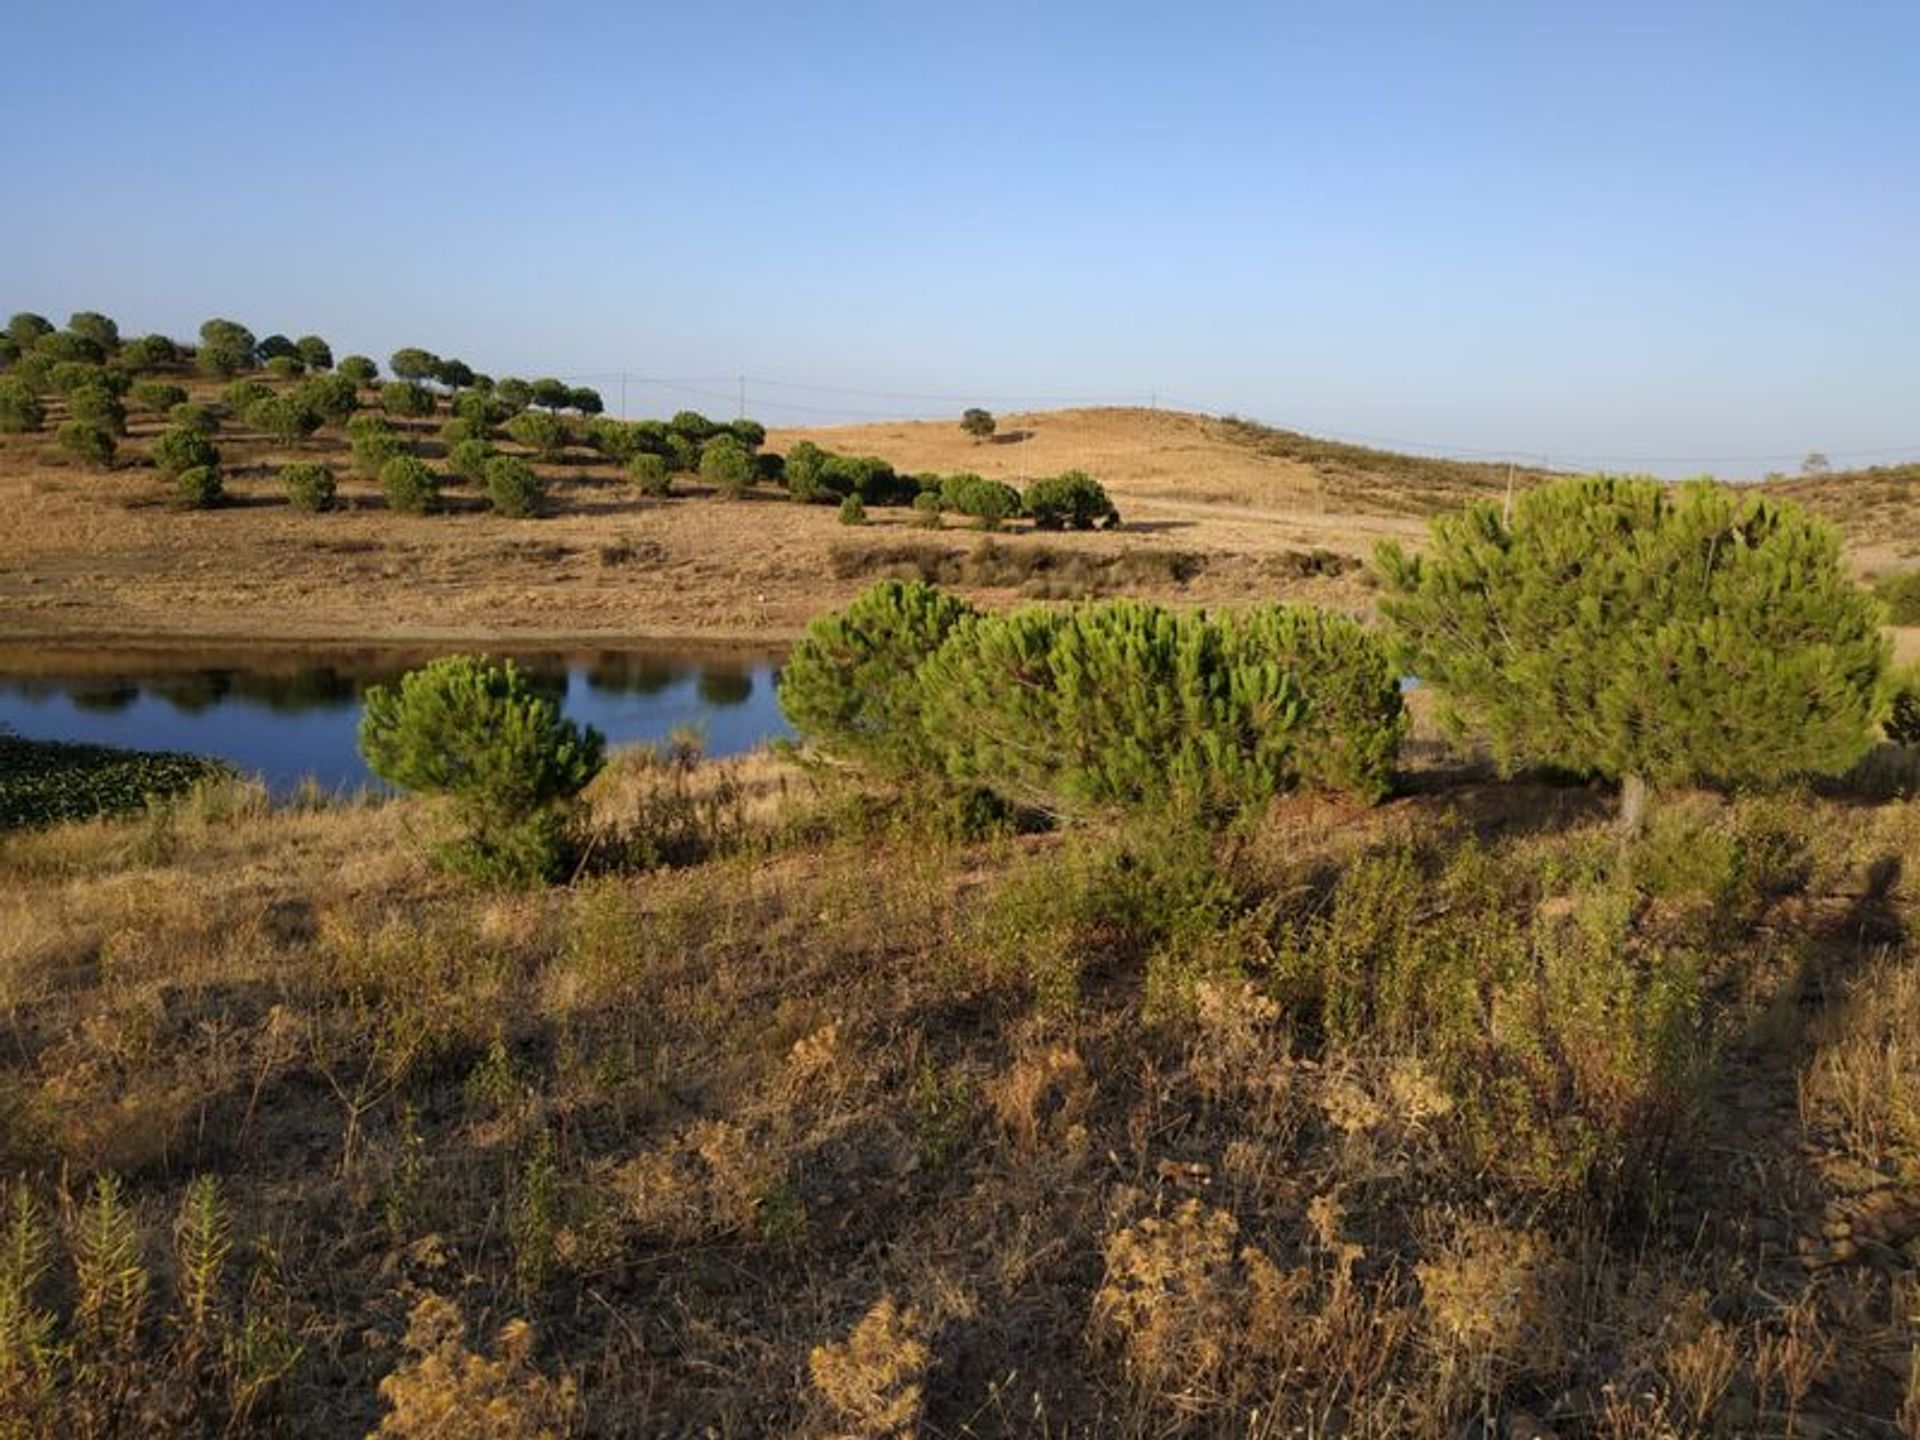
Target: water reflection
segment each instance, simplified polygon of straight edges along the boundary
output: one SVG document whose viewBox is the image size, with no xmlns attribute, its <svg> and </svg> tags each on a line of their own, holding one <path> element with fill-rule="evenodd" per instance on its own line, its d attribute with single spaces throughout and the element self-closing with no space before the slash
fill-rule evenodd
<svg viewBox="0 0 1920 1440">
<path fill-rule="evenodd" d="M 326 785 L 352 787 L 369 781 L 354 744 L 361 698 L 372 684 L 390 684 L 432 655 L 384 651 L 296 652 L 251 650 L 191 653 L 118 652 L 0 653 L 0 725 L 26 736 L 212 754 L 263 775 L 275 791 L 288 791 L 310 774 Z M 687 726 L 705 731 L 710 754 L 738 753 L 786 730 L 775 699 L 777 656 L 648 649 L 573 654 L 557 651 L 515 653 L 512 657 L 542 692 L 561 702 L 569 716 L 599 728 L 615 744 L 654 740 Z"/>
</svg>

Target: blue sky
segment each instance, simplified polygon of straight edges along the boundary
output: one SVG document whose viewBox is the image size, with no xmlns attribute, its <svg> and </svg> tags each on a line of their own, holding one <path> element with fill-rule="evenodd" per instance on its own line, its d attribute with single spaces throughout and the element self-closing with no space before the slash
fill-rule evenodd
<svg viewBox="0 0 1920 1440">
<path fill-rule="evenodd" d="M 498 373 L 633 374 L 691 382 L 686 390 L 628 387 L 635 413 L 704 406 L 721 413 L 745 373 L 751 412 L 772 423 L 956 411 L 966 396 L 1003 411 L 1054 397 L 1135 398 L 1239 412 L 1318 433 L 1549 456 L 1558 463 L 1737 475 L 1788 467 L 1805 451 L 1920 453 L 1920 5 L 1833 3 L 1029 4 L 113 5 L 20 2 L 0 20 L 14 148 L 0 235 L 0 310 L 105 309 L 130 329 L 188 334 L 213 313 L 375 354 L 416 343 Z"/>
</svg>

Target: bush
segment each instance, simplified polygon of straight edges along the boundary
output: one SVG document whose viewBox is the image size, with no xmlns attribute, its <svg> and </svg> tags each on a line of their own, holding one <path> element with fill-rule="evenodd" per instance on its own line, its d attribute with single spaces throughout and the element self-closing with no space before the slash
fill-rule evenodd
<svg viewBox="0 0 1920 1440">
<path fill-rule="evenodd" d="M 575 387 L 570 390 L 566 404 L 570 408 L 582 415 L 591 417 L 601 415 L 604 409 L 604 402 L 598 391 L 588 387 Z"/>
<path fill-rule="evenodd" d="M 988 411 L 978 407 L 965 410 L 959 427 L 977 443 L 993 435 L 997 427 L 995 417 Z"/>
<path fill-rule="evenodd" d="M 1432 553 L 1416 558 L 1384 543 L 1375 560 L 1387 588 L 1381 607 L 1396 627 L 1409 668 L 1440 691 L 1453 713 L 1486 734 L 1503 769 L 1538 763 L 1625 781 L 1622 824 L 1637 829 L 1644 786 L 1696 782 L 1730 785 L 1776 782 L 1800 773 L 1844 771 L 1870 748 L 1888 649 L 1872 601 L 1843 574 L 1835 532 L 1790 503 L 1732 492 L 1704 481 L 1674 487 L 1649 479 L 1592 477 L 1545 484 L 1519 497 L 1510 525 L 1495 502 L 1479 502 L 1434 524 Z"/>
<path fill-rule="evenodd" d="M 666 460 L 658 454 L 641 453 L 628 462 L 627 469 L 628 475 L 641 494 L 650 497 L 663 498 L 671 495 L 671 475 Z"/>
<path fill-rule="evenodd" d="M 303 404 L 297 394 L 270 395 L 255 401 L 245 412 L 246 423 L 284 442 L 291 443 L 308 437 L 321 427 L 325 418 L 318 412 Z"/>
<path fill-rule="evenodd" d="M 95 425 L 117 436 L 124 436 L 126 428 L 126 412 L 118 397 L 108 388 L 88 384 L 73 391 L 68 395 L 68 411 L 71 419 Z"/>
<path fill-rule="evenodd" d="M 229 384 L 221 393 L 221 402 L 230 413 L 244 417 L 253 405 L 274 395 L 273 388 L 258 380 L 242 379 Z"/>
<path fill-rule="evenodd" d="M 404 454 L 391 456 L 380 465 L 379 484 L 390 509 L 403 513 L 423 515 L 435 510 L 438 502 L 438 482 L 430 469 L 414 456 Z"/>
<path fill-rule="evenodd" d="M 204 509 L 215 507 L 224 496 L 224 487 L 221 475 L 217 467 L 210 465 L 198 465 L 179 472 L 175 477 L 176 490 L 181 503 L 185 508 Z"/>
<path fill-rule="evenodd" d="M 217 376 L 226 377 L 255 365 L 257 343 L 251 331 L 236 322 L 217 318 L 206 321 L 199 329 L 200 342 L 196 355 L 197 362 L 202 369 Z"/>
<path fill-rule="evenodd" d="M 432 392 L 417 382 L 403 379 L 390 382 L 380 388 L 380 406 L 388 415 L 403 417 L 423 417 L 433 414 L 436 402 Z"/>
<path fill-rule="evenodd" d="M 862 526 L 868 523 L 866 511 L 859 494 L 848 494 L 842 502 L 838 512 L 839 524 L 851 526 Z"/>
<path fill-rule="evenodd" d="M 726 495 L 737 498 L 750 487 L 754 474 L 752 456 L 733 435 L 721 433 L 706 441 L 700 451 L 699 472 L 702 477 L 715 485 Z"/>
<path fill-rule="evenodd" d="M 121 343 L 119 330 L 116 321 L 98 312 L 82 311 L 71 314 L 67 328 L 69 332 L 89 338 L 107 354 L 119 349 Z"/>
<path fill-rule="evenodd" d="M 292 504 L 303 510 L 316 513 L 333 508 L 336 492 L 336 483 L 333 473 L 326 465 L 316 462 L 300 462 L 287 465 L 279 472 Z"/>
<path fill-rule="evenodd" d="M 1012 487 L 971 474 L 963 473 L 945 477 L 939 493 L 946 510 L 979 519 L 981 529 L 997 530 L 1004 521 L 1021 513 L 1021 496 Z"/>
<path fill-rule="evenodd" d="M 204 436 L 212 436 L 220 432 L 221 421 L 214 409 L 208 405 L 190 402 L 183 402 L 172 407 L 166 414 L 173 427 L 192 430 Z"/>
<path fill-rule="evenodd" d="M 510 410 L 495 397 L 479 389 L 468 389 L 455 396 L 448 407 L 455 417 L 469 426 L 476 438 L 489 438 L 494 426 L 509 418 Z"/>
<path fill-rule="evenodd" d="M 397 687 L 375 686 L 368 691 L 359 730 L 359 746 L 374 774 L 404 789 L 448 797 L 459 833 L 436 851 L 436 859 L 453 870 L 484 882 L 529 883 L 559 874 L 566 857 L 566 819 L 573 800 L 602 767 L 603 737 L 563 719 L 555 702 L 538 692 L 512 662 L 497 663 L 480 656 L 451 656 L 405 675 Z"/>
<path fill-rule="evenodd" d="M 390 357 L 389 367 L 393 375 L 401 382 L 418 382 L 434 378 L 443 362 L 433 353 L 417 347 L 407 347 L 393 353 Z"/>
<path fill-rule="evenodd" d="M 291 395 L 297 403 L 321 416 L 325 422 L 343 424 L 359 410 L 358 388 L 352 380 L 340 373 L 312 376 L 295 388 Z"/>
<path fill-rule="evenodd" d="M 125 342 L 120 351 L 119 362 L 132 371 L 143 371 L 176 364 L 180 358 L 179 347 L 168 337 L 157 334 L 150 334 Z"/>
<path fill-rule="evenodd" d="M 135 403 L 143 409 L 159 415 L 166 415 L 176 406 L 187 403 L 189 395 L 183 386 L 170 382 L 152 380 L 141 382 L 133 386 L 130 393 Z"/>
<path fill-rule="evenodd" d="M 164 473 L 176 476 L 194 467 L 213 467 L 219 464 L 219 453 L 205 433 L 188 425 L 176 424 L 152 441 L 151 453 L 156 466 Z"/>
<path fill-rule="evenodd" d="M 364 473 L 377 476 L 388 461 L 409 454 L 406 442 L 383 417 L 370 414 L 356 416 L 346 427 L 354 463 Z"/>
<path fill-rule="evenodd" d="M 791 497 L 801 503 L 830 503 L 839 501 L 846 492 L 835 490 L 826 473 L 827 461 L 831 458 L 827 452 L 809 441 L 799 441 L 791 448 L 785 458 L 785 482 Z"/>
<path fill-rule="evenodd" d="M 900 775 L 940 767 L 921 725 L 922 690 L 916 672 L 960 626 L 978 618 L 978 612 L 960 600 L 923 583 L 888 580 L 866 589 L 843 610 L 814 619 L 790 654 L 780 674 L 778 697 L 784 715 L 807 740 L 823 749 Z"/>
<path fill-rule="evenodd" d="M 917 513 L 917 521 L 924 529 L 942 529 L 944 507 L 938 491 L 923 491 L 914 500 L 913 507 Z"/>
<path fill-rule="evenodd" d="M 62 361 L 52 365 L 47 375 L 47 387 L 56 394 L 68 395 L 81 388 L 97 388 L 116 392 L 122 388 L 123 381 L 98 364 L 76 361 Z"/>
<path fill-rule="evenodd" d="M 497 513 L 513 518 L 527 518 L 539 513 L 546 496 L 544 483 L 528 464 L 517 456 L 498 455 L 487 462 L 484 471 L 484 488 L 489 503 Z"/>
<path fill-rule="evenodd" d="M 700 413 L 688 410 L 676 413 L 667 424 L 670 431 L 699 445 L 718 433 L 723 428 Z"/>
<path fill-rule="evenodd" d="M 7 327 L 7 334 L 23 352 L 30 350 L 42 336 L 52 333 L 54 328 L 51 322 L 43 316 L 30 312 L 17 312 L 10 317 Z"/>
<path fill-rule="evenodd" d="M 541 458 L 550 462 L 560 461 L 572 437 L 567 423 L 553 414 L 527 410 L 513 417 L 504 427 L 507 434 L 518 443 L 532 450 Z"/>
<path fill-rule="evenodd" d="M 339 363 L 337 372 L 357 386 L 366 386 L 372 384 L 378 377 L 379 372 L 377 364 L 369 357 L 355 354 L 344 357 Z"/>
<path fill-rule="evenodd" d="M 1876 581 L 1873 588 L 1876 595 L 1887 608 L 1889 623 L 1904 626 L 1920 626 L 1920 569 L 1882 576 Z"/>
<path fill-rule="evenodd" d="M 114 434 L 104 426 L 75 418 L 64 423 L 57 433 L 57 440 L 62 449 L 83 463 L 104 467 L 111 464 L 117 448 Z"/>
<path fill-rule="evenodd" d="M 1028 608 L 963 626 L 921 669 L 923 723 L 952 780 L 989 787 L 1012 801 L 1058 815 L 1176 803 L 1210 816 L 1244 810 L 1298 784 L 1347 788 L 1372 799 L 1386 790 L 1404 723 L 1397 686 L 1367 683 L 1391 672 L 1377 643 L 1355 624 L 1283 609 L 1220 619 L 1127 600 L 1058 611 Z M 1314 723 L 1316 693 L 1321 693 L 1321 723 Z"/>
<path fill-rule="evenodd" d="M 1024 510 L 1032 517 L 1035 527 L 1042 530 L 1092 530 L 1097 523 L 1110 527 L 1119 524 L 1118 512 L 1100 483 L 1084 472 L 1071 471 L 1059 476 L 1036 479 L 1026 490 L 1022 503 Z"/>
<path fill-rule="evenodd" d="M 748 419 L 740 419 L 728 424 L 726 429 L 750 451 L 759 451 L 766 441 L 766 428 L 758 422 Z"/>
<path fill-rule="evenodd" d="M 1888 711 L 1883 727 L 1887 738 L 1895 744 L 1920 747 L 1920 663 L 1907 667 L 1892 678 L 1889 685 Z"/>
<path fill-rule="evenodd" d="M 334 360 L 330 345 L 318 335 L 308 334 L 295 339 L 294 345 L 301 359 L 308 369 L 314 371 L 324 371 L 333 369 Z"/>
<path fill-rule="evenodd" d="M 486 467 L 498 454 L 494 447 L 484 439 L 467 439 L 453 445 L 448 451 L 448 466 L 453 473 L 476 485 L 483 484 L 486 478 Z"/>
<path fill-rule="evenodd" d="M 16 377 L 0 377 L 0 433 L 31 433 L 39 431 L 45 422 L 44 407 L 31 386 Z"/>
<path fill-rule="evenodd" d="M 450 451 L 453 447 L 468 441 L 483 438 L 471 423 L 463 419 L 457 417 L 449 420 L 440 427 L 439 438 L 444 446 Z"/>
<path fill-rule="evenodd" d="M 625 464 L 648 448 L 636 426 L 609 417 L 595 417 L 587 427 L 586 436 L 589 444 L 597 451 L 618 463 Z"/>
<path fill-rule="evenodd" d="M 33 353 L 56 363 L 71 362 L 98 365 L 106 359 L 106 350 L 90 337 L 63 331 L 41 336 L 34 344 Z"/>
<path fill-rule="evenodd" d="M 264 366 L 268 372 L 281 379 L 294 379 L 303 376 L 306 368 L 303 362 L 297 354 L 280 354 L 267 359 Z"/>
</svg>

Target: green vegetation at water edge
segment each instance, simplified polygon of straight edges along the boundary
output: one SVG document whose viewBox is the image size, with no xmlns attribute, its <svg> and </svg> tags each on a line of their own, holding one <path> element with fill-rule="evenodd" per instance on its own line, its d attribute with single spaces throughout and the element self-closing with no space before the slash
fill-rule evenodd
<svg viewBox="0 0 1920 1440">
<path fill-rule="evenodd" d="M 222 762 L 189 754 L 130 751 L 100 746 L 33 740 L 0 733 L 0 829 L 40 825 L 140 809 L 151 796 L 166 797 L 183 793 L 202 781 L 231 776 L 236 772 Z"/>
</svg>

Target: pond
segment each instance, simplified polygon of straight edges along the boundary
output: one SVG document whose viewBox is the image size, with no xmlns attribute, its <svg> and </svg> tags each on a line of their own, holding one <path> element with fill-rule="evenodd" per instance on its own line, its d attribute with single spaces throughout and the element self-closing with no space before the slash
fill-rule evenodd
<svg viewBox="0 0 1920 1440">
<path fill-rule="evenodd" d="M 0 650 L 0 726 L 24 737 L 211 755 L 262 777 L 275 795 L 287 795 L 310 776 L 328 789 L 353 789 L 373 782 L 355 746 L 363 693 L 446 650 L 229 648 L 221 650 Z M 562 703 L 566 716 L 598 728 L 612 745 L 657 741 L 684 727 L 701 732 L 709 755 L 734 755 L 789 732 L 774 693 L 780 658 L 776 653 L 661 648 L 541 651 L 464 646 L 510 657 Z"/>
</svg>

